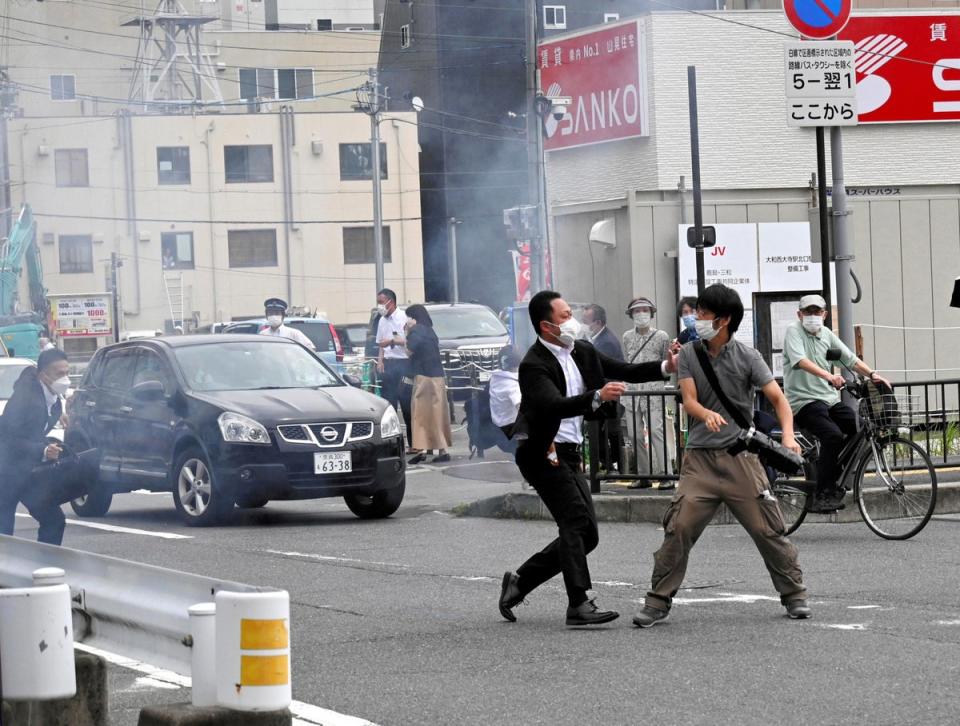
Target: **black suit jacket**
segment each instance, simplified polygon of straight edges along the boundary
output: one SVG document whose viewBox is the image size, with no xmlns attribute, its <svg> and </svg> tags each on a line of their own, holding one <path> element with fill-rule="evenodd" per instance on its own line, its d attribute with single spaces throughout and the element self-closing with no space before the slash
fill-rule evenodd
<svg viewBox="0 0 960 726">
<path fill-rule="evenodd" d="M 545 456 L 559 429 L 563 419 L 579 416 L 593 419 L 617 416 L 616 403 L 608 403 L 593 411 L 594 393 L 612 380 L 634 383 L 664 380 L 660 362 L 629 364 L 603 355 L 590 343 L 582 340 L 576 341 L 572 354 L 584 381 L 585 392 L 578 396 L 566 397 L 566 380 L 559 362 L 553 353 L 538 340 L 528 351 L 519 367 L 519 380 L 522 398 L 517 422 L 513 430 L 513 435 L 522 434 L 528 438 L 518 451 L 518 458 L 522 453 L 537 456 Z"/>
<path fill-rule="evenodd" d="M 0 417 L 0 466 L 7 475 L 23 475 L 41 463 L 47 443 L 46 436 L 59 419 L 59 414 L 52 416 L 48 411 L 45 396 L 35 368 L 31 367 L 24 370 L 15 385 L 13 393 Z"/>
<path fill-rule="evenodd" d="M 601 354 L 619 361 L 625 361 L 621 343 L 617 336 L 608 328 L 605 326 L 599 335 L 591 341 L 593 345 Z"/>
</svg>

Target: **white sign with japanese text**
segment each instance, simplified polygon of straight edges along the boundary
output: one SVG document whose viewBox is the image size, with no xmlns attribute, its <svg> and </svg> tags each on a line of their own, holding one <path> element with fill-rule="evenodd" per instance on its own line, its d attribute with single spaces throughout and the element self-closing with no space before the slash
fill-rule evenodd
<svg viewBox="0 0 960 726">
<path fill-rule="evenodd" d="M 758 223 L 758 245 L 761 291 L 770 292 L 816 290 L 822 287 L 821 264 L 812 262 L 810 251 L 810 226 L 808 222 L 783 223 Z"/>
<path fill-rule="evenodd" d="M 854 65 L 854 44 L 849 41 L 814 41 L 786 43 L 784 52 L 785 68 L 785 93 L 787 101 L 787 124 L 792 127 L 857 125 L 856 80 Z"/>
</svg>

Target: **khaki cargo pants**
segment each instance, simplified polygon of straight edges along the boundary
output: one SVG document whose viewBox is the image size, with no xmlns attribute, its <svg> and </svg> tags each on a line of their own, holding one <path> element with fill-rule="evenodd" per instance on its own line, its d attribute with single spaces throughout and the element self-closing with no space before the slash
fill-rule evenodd
<svg viewBox="0 0 960 726">
<path fill-rule="evenodd" d="M 685 453 L 678 488 L 663 521 L 665 535 L 662 547 L 655 553 L 652 586 L 646 597 L 646 606 L 668 611 L 684 577 L 690 552 L 721 503 L 725 503 L 735 517 L 751 536 L 761 555 L 783 603 L 806 598 L 796 547 L 784 536 L 785 526 L 778 502 L 768 490 L 766 475 L 756 456 L 747 452 L 733 457 L 723 449 L 688 449 Z"/>
</svg>

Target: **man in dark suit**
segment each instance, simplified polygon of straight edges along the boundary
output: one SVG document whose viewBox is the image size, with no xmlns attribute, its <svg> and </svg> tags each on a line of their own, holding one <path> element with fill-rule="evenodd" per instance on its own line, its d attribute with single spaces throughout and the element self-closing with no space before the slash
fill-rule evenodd
<svg viewBox="0 0 960 726">
<path fill-rule="evenodd" d="M 512 610 L 532 590 L 562 572 L 568 597 L 566 624 L 572 627 L 603 624 L 619 617 L 615 611 L 601 611 L 586 593 L 592 588 L 586 556 L 598 543 L 597 523 L 588 484 L 581 470 L 582 418 L 599 418 L 616 415 L 615 406 L 625 389 L 624 381 L 636 383 L 666 378 L 675 368 L 675 356 L 662 363 L 626 364 L 599 353 L 588 341 L 576 340 L 579 327 L 569 306 L 557 292 L 541 291 L 530 300 L 529 313 L 538 338 L 520 365 L 519 379 L 522 396 L 520 412 L 512 433 L 520 442 L 515 457 L 524 478 L 535 488 L 558 525 L 559 537 L 529 559 L 515 572 L 505 572 L 498 606 L 503 617 L 512 622 L 517 620 Z"/>
<path fill-rule="evenodd" d="M 589 340 L 599 353 L 619 361 L 625 361 L 620 340 L 607 326 L 607 318 L 605 309 L 598 304 L 588 305 L 583 314 L 583 323 L 589 330 Z"/>
</svg>

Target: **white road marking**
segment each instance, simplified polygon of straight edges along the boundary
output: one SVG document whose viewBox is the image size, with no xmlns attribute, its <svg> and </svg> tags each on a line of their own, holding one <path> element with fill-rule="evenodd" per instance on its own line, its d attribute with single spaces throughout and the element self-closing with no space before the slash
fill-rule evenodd
<svg viewBox="0 0 960 726">
<path fill-rule="evenodd" d="M 936 622 L 938 625 L 949 626 L 960 626 L 960 620 L 941 620 Z"/>
<path fill-rule="evenodd" d="M 881 605 L 855 605 L 853 606 L 847 606 L 847 609 L 861 610 L 874 609 L 881 609 Z"/>
<path fill-rule="evenodd" d="M 633 583 L 622 581 L 599 581 L 593 584 L 604 586 L 611 587 L 638 587 Z"/>
<path fill-rule="evenodd" d="M 817 625 L 824 628 L 851 631 L 866 631 L 866 624 L 859 623 L 843 624 L 830 624 L 818 623 Z"/>
<path fill-rule="evenodd" d="M 450 579 L 472 582 L 482 581 L 483 582 L 501 582 L 498 579 L 486 576 L 450 576 Z"/>
<path fill-rule="evenodd" d="M 271 550 L 266 550 L 267 553 L 294 558 L 303 558 L 316 560 L 382 566 L 385 566 L 409 569 L 410 566 L 405 564 L 374 561 L 368 561 L 359 559 L 324 555 L 310 553 L 290 552 Z"/>
<path fill-rule="evenodd" d="M 141 529 L 85 521 L 72 518 L 66 518 L 66 524 L 119 533 L 132 534 L 155 537 L 165 539 L 179 540 L 184 539 L 191 539 L 194 537 L 175 533 L 150 531 Z M 31 518 L 29 514 L 17 513 L 17 517 Z"/>
<path fill-rule="evenodd" d="M 696 598 L 685 598 L 675 597 L 672 602 L 684 604 L 693 604 L 721 602 L 755 603 L 761 601 L 769 601 L 780 602 L 779 598 L 770 596 L 746 594 L 724 593 L 718 593 L 716 597 Z"/>
<path fill-rule="evenodd" d="M 146 676 L 137 679 L 135 683 L 145 686 L 152 685 L 157 688 L 171 689 L 180 688 L 191 688 L 192 678 L 152 666 L 148 664 L 80 643 L 75 643 L 76 649 L 101 657 L 109 663 L 142 673 Z M 292 700 L 289 711 L 296 717 L 293 721 L 294 726 L 377 726 L 373 722 L 360 718 L 350 716 L 302 702 Z"/>
</svg>

